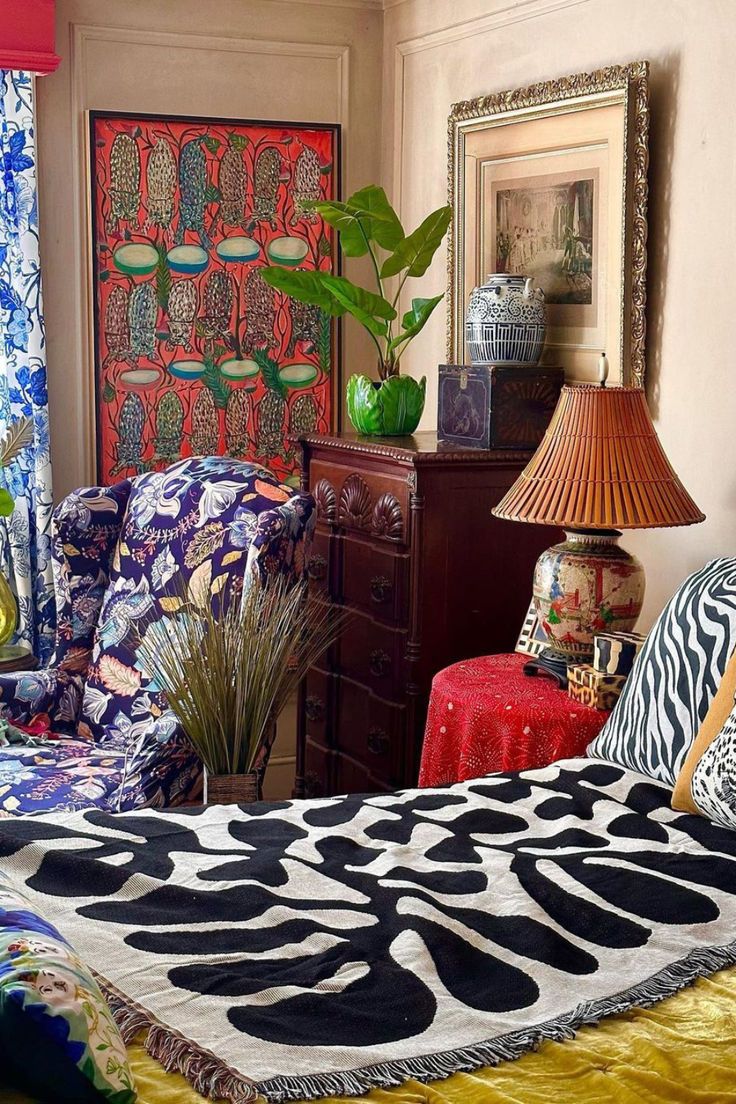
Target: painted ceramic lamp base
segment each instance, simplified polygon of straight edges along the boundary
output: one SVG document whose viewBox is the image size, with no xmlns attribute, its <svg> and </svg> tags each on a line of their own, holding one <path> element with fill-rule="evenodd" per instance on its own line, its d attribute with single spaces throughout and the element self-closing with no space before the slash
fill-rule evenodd
<svg viewBox="0 0 736 1104">
<path fill-rule="evenodd" d="M 393 376 L 379 383 L 373 381 L 365 375 L 354 375 L 348 381 L 346 395 L 349 419 L 359 434 L 393 436 L 412 434 L 417 428 L 424 408 L 426 387 L 426 377 L 418 381 L 408 376 Z"/>
<path fill-rule="evenodd" d="M 566 540 L 546 550 L 540 557 L 535 568 L 533 593 L 536 612 L 549 641 L 547 661 L 540 664 L 541 668 L 564 683 L 566 664 L 588 662 L 592 659 L 594 636 L 600 632 L 628 632 L 633 630 L 641 610 L 645 591 L 645 577 L 643 567 L 637 559 L 618 546 L 619 532 L 612 530 L 580 530 L 566 532 Z"/>
</svg>

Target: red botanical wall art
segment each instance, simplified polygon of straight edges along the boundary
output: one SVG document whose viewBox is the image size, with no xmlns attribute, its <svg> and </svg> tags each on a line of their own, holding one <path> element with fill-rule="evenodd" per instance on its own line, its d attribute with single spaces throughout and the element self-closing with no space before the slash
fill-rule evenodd
<svg viewBox="0 0 736 1104">
<path fill-rule="evenodd" d="M 285 481 L 299 482 L 293 434 L 330 431 L 333 427 L 334 387 L 338 377 L 334 325 L 317 307 L 305 306 L 267 287 L 259 272 L 265 264 L 331 271 L 337 266 L 334 232 L 311 207 L 312 201 L 339 196 L 340 133 L 337 125 L 229 121 L 90 112 L 90 145 L 98 478 L 104 485 L 143 471 L 160 469 L 187 455 L 225 454 L 261 462 Z"/>
</svg>

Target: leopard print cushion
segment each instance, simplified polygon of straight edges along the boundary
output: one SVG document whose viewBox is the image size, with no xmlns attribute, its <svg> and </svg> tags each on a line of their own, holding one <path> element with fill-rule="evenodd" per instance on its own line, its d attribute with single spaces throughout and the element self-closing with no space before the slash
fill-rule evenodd
<svg viewBox="0 0 736 1104">
<path fill-rule="evenodd" d="M 691 786 L 691 794 L 698 811 L 717 824 L 729 828 L 736 829 L 736 702 L 718 734 L 704 751 L 693 772 Z"/>
</svg>

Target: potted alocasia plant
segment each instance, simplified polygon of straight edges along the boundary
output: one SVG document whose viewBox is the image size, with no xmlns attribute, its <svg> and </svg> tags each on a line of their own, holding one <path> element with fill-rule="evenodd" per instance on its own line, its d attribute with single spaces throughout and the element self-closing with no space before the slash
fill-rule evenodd
<svg viewBox="0 0 736 1104">
<path fill-rule="evenodd" d="M 408 236 L 382 188 L 370 185 L 354 193 L 346 202 L 324 201 L 310 204 L 325 221 L 336 229 L 344 256 L 351 257 L 370 256 L 375 280 L 375 290 L 364 289 L 348 279 L 328 272 L 287 269 L 275 265 L 261 269 L 262 278 L 271 286 L 304 303 L 314 305 L 335 318 L 349 313 L 363 325 L 376 347 L 379 381 L 375 382 L 363 374 L 352 375 L 347 384 L 347 409 L 354 427 L 363 434 L 396 435 L 412 433 L 416 429 L 424 407 L 426 380 L 399 375 L 401 357 L 414 337 L 420 332 L 444 294 L 428 298 L 415 298 L 399 324 L 397 305 L 407 279 L 424 275 L 442 241 L 452 218 L 449 205 L 434 211 Z M 388 293 L 388 282 L 397 277 Z"/>
</svg>

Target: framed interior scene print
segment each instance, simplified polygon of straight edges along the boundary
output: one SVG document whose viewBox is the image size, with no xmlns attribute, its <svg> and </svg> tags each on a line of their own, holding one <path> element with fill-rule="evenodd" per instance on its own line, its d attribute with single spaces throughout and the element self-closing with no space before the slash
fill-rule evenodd
<svg viewBox="0 0 736 1104">
<path fill-rule="evenodd" d="M 226 454 L 263 463 L 285 482 L 299 483 L 293 434 L 330 431 L 335 427 L 338 344 L 334 324 L 317 308 L 299 304 L 268 287 L 259 274 L 266 263 L 329 271 L 338 270 L 334 232 L 310 206 L 316 200 L 340 197 L 340 131 L 337 125 L 215 120 L 91 111 L 89 115 L 91 229 L 98 478 L 103 485 L 147 470 L 158 470 L 188 455 Z"/>
<path fill-rule="evenodd" d="M 464 335 L 465 310 L 471 293 L 491 272 L 532 276 L 545 293 L 548 314 L 547 337 L 542 363 L 564 366 L 568 381 L 592 382 L 598 379 L 598 359 L 604 351 L 610 364 L 610 383 L 643 384 L 645 369 L 645 336 L 648 132 L 648 62 L 636 62 L 454 104 L 449 121 L 449 189 L 454 218 L 449 252 L 448 353 L 451 363 L 467 363 Z"/>
</svg>

